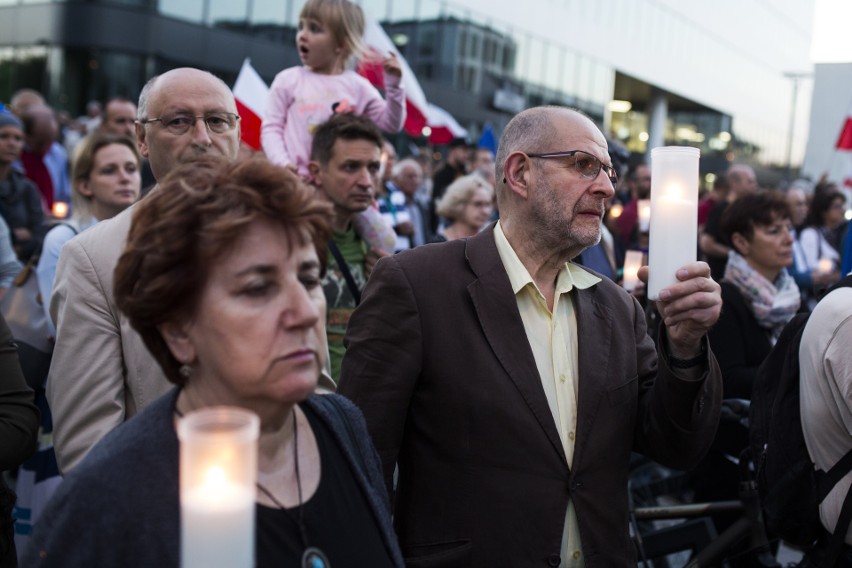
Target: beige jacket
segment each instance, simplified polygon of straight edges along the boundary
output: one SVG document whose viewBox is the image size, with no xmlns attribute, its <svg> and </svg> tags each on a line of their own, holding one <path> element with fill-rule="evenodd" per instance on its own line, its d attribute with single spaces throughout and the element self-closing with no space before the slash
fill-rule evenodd
<svg viewBox="0 0 852 568">
<path fill-rule="evenodd" d="M 112 219 L 102 222 L 67 242 L 62 249 L 57 267 L 50 310 L 57 327 L 57 337 L 47 384 L 47 395 L 53 416 L 54 430 L 54 445 L 60 470 L 66 473 L 81 461 L 96 442 L 114 428 L 135 414 L 171 388 L 162 371 L 126 318 L 119 313 L 113 298 L 113 272 L 125 244 L 134 206 Z"/>
<path fill-rule="evenodd" d="M 113 273 L 125 245 L 135 205 L 113 218 L 100 223 L 67 242 L 60 253 L 50 310 L 57 327 L 57 337 L 47 384 L 47 395 L 53 418 L 53 441 L 60 470 L 66 474 L 84 458 L 92 447 L 111 430 L 137 413 L 172 388 L 161 369 L 127 319 L 116 307 L 113 296 Z M 334 384 L 325 372 L 320 378 L 318 392 L 334 391 Z"/>
</svg>

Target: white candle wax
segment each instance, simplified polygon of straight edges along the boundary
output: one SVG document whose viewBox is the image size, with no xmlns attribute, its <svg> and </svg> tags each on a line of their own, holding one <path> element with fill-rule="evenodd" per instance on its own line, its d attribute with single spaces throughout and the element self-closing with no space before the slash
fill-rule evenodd
<svg viewBox="0 0 852 568">
<path fill-rule="evenodd" d="M 630 250 L 626 252 L 623 274 L 623 286 L 625 290 L 630 291 L 634 290 L 638 281 L 638 271 L 642 264 L 644 254 L 640 251 Z"/>
<path fill-rule="evenodd" d="M 182 568 L 208 568 L 213 566 L 244 567 L 254 566 L 255 492 L 224 480 L 191 490 L 181 497 L 181 510 Z"/>
<path fill-rule="evenodd" d="M 697 253 L 697 221 L 699 162 L 699 150 L 694 148 L 672 147 L 652 149 L 651 216 L 654 222 L 650 232 L 649 245 L 649 270 L 648 297 L 652 300 L 659 300 L 659 291 L 678 282 L 676 275 L 677 270 L 695 261 Z"/>
<path fill-rule="evenodd" d="M 257 466 L 257 442 L 259 430 L 259 419 L 255 414 L 243 409 L 227 407 L 211 407 L 188 413 L 178 423 L 178 436 L 180 440 L 181 568 L 198 568 L 216 566 L 232 568 L 250 568 L 254 567 L 255 523 L 255 486 Z"/>
</svg>

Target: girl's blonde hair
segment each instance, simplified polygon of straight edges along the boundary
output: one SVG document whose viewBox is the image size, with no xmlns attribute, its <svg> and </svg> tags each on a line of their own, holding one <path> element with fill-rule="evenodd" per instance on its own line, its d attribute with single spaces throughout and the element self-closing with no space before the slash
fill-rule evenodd
<svg viewBox="0 0 852 568">
<path fill-rule="evenodd" d="M 303 7 L 299 15 L 299 19 L 314 19 L 328 28 L 344 52 L 344 63 L 353 56 L 363 58 L 368 54 L 363 39 L 365 27 L 365 20 L 363 12 L 359 6 L 348 0 L 308 0 Z"/>
</svg>

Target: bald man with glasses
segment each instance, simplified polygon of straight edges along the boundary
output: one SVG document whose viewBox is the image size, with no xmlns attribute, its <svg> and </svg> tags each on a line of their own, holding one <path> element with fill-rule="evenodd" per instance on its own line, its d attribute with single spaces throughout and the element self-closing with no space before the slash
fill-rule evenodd
<svg viewBox="0 0 852 568">
<path fill-rule="evenodd" d="M 60 471 L 66 473 L 81 461 L 92 447 L 106 434 L 172 388 L 141 339 L 115 305 L 112 288 L 113 272 L 125 243 L 135 207 L 131 206 L 122 213 L 82 233 L 64 246 L 58 263 L 50 311 L 57 326 L 57 337 L 48 379 L 47 394 L 53 417 L 53 439 Z M 191 68 L 178 68 L 150 80 L 141 91 L 135 128 L 136 139 L 142 155 L 148 159 L 155 178 L 160 181 L 177 165 L 210 155 L 236 160 L 240 138 L 240 130 L 235 101 L 230 89 L 223 81 L 208 72 Z"/>
<path fill-rule="evenodd" d="M 609 163 L 606 139 L 592 121 L 577 111 L 559 107 L 539 107 L 522 112 L 505 127 L 496 160 L 497 196 L 501 219 L 473 238 L 414 249 L 380 260 L 349 323 L 339 391 L 361 407 L 383 464 L 389 491 L 398 465 L 394 520 L 407 566 L 625 566 L 637 564 L 628 529 L 627 468 L 631 451 L 639 451 L 670 467 L 686 469 L 697 463 L 713 441 L 721 402 L 721 375 L 705 336 L 720 314 L 721 294 L 705 263 L 693 263 L 679 270 L 679 282 L 663 291 L 658 306 L 664 322 L 656 347 L 648 333 L 640 304 L 614 283 L 571 262 L 582 250 L 599 242 L 605 201 L 613 195 L 617 175 Z"/>
</svg>

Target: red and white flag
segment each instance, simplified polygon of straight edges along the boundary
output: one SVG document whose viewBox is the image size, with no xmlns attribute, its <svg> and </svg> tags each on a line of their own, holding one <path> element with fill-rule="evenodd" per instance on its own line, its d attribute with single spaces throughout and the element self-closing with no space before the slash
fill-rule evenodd
<svg viewBox="0 0 852 568">
<path fill-rule="evenodd" d="M 419 137 L 423 135 L 423 128 L 428 125 L 428 103 L 421 87 L 410 67 L 381 26 L 371 17 L 365 14 L 365 30 L 363 39 L 371 56 L 359 62 L 358 67 L 358 73 L 365 77 L 375 86 L 379 88 L 384 88 L 384 78 L 382 61 L 392 52 L 396 54 L 402 68 L 402 85 L 405 91 L 406 115 L 404 130 L 412 136 Z"/>
<path fill-rule="evenodd" d="M 261 150 L 261 129 L 269 88 L 250 63 L 247 57 L 244 61 L 232 91 L 236 100 L 237 109 L 241 119 L 241 138 L 243 143 L 255 150 Z"/>
<path fill-rule="evenodd" d="M 832 179 L 840 182 L 841 186 L 847 190 L 852 190 L 852 106 L 851 104 L 844 119 L 842 128 L 836 144 L 836 159 L 832 161 L 832 165 L 829 179 Z"/>
<path fill-rule="evenodd" d="M 447 144 L 455 138 L 466 138 L 468 133 L 454 118 L 449 112 L 429 102 L 427 112 L 427 118 L 430 131 L 429 138 L 429 142 L 436 145 Z"/>
</svg>

